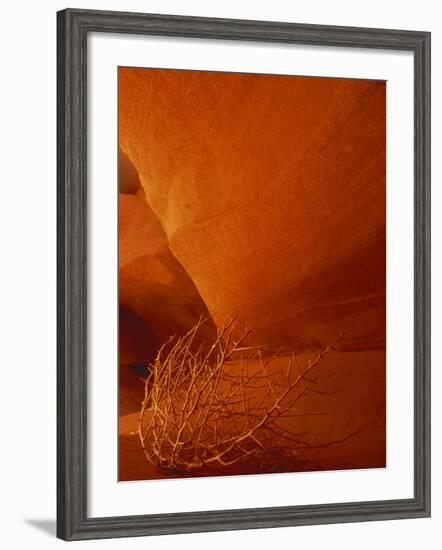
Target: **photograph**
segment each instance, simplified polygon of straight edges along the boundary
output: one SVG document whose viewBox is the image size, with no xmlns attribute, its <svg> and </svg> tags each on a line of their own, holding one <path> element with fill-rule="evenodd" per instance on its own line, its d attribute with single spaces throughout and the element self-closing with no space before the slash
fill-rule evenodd
<svg viewBox="0 0 442 550">
<path fill-rule="evenodd" d="M 60 0 L 38 3 L 27 1 L 2 5 L 2 151 L 2 311 L 5 318 L 2 345 L 2 547 L 9 549 L 56 550 L 85 542 L 87 549 L 224 550 L 317 550 L 435 550 L 442 535 L 442 403 L 442 339 L 431 337 L 442 330 L 442 215 L 442 107 L 442 21 L 436 0 L 398 4 L 375 0 L 365 4 L 347 0 L 249 2 L 193 0 L 96 0 L 93 6 Z"/>
<path fill-rule="evenodd" d="M 195 477 L 382 468 L 386 465 L 386 80 L 377 80 L 119 66 L 118 73 L 118 175 L 119 432 L 118 481 L 127 481 Z"/>
</svg>

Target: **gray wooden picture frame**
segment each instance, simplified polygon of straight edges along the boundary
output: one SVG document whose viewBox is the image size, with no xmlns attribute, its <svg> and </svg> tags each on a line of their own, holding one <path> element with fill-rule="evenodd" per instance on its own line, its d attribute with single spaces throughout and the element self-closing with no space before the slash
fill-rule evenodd
<svg viewBox="0 0 442 550">
<path fill-rule="evenodd" d="M 57 148 L 57 212 L 58 234 L 57 256 L 58 270 L 57 310 L 58 318 L 57 351 L 58 376 L 57 385 L 57 536 L 67 540 L 138 536 L 378 520 L 426 517 L 430 515 L 430 32 L 423 32 L 238 20 L 68 9 L 57 13 L 57 102 Z M 87 37 L 89 32 L 100 32 L 217 39 L 405 50 L 413 52 L 414 60 L 414 375 L 414 497 L 408 499 L 181 513 L 96 518 L 87 516 L 87 199 Z"/>
</svg>

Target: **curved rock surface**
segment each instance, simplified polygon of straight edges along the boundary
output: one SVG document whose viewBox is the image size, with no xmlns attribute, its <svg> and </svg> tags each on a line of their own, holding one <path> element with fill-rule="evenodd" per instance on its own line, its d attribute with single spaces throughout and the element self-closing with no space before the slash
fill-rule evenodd
<svg viewBox="0 0 442 550">
<path fill-rule="evenodd" d="M 256 327 L 253 342 L 265 346 L 284 346 L 300 350 L 315 349 L 342 332 L 341 349 L 354 350 L 384 348 L 385 339 L 385 83 L 380 81 L 306 78 L 179 71 L 120 69 L 120 146 L 137 168 L 147 201 L 160 222 L 172 254 L 188 273 L 217 324 L 238 313 L 243 322 Z M 155 252 L 154 260 L 138 254 L 136 242 L 127 253 L 131 260 L 121 271 L 123 304 L 142 316 L 148 301 L 160 318 L 169 306 L 157 308 L 156 298 L 143 297 L 142 285 L 150 284 L 156 297 L 163 299 L 164 286 L 151 278 L 165 280 L 167 259 Z M 134 224 L 141 206 L 132 199 L 123 198 L 121 212 Z M 184 292 L 180 306 L 185 312 L 190 296 Z"/>
<path fill-rule="evenodd" d="M 201 316 L 208 317 L 209 313 L 191 279 L 169 249 L 167 240 L 161 226 L 149 206 L 136 196 L 120 194 L 120 241 L 119 270 L 119 291 L 120 307 L 136 316 L 144 322 L 151 336 L 149 360 L 152 360 L 157 350 L 167 338 L 175 334 L 183 334 L 193 327 Z M 209 332 L 215 328 L 209 322 L 205 328 Z"/>
<path fill-rule="evenodd" d="M 144 394 L 144 385 L 139 379 L 146 376 L 148 364 L 153 360 L 160 346 L 173 334 L 181 335 L 191 329 L 199 318 L 209 316 L 207 309 L 193 283 L 183 268 L 170 251 L 165 233 L 158 219 L 145 200 L 136 170 L 124 153 L 120 152 L 119 195 L 119 336 L 120 415 L 138 410 Z M 206 338 L 211 338 L 215 327 L 208 321 L 202 334 Z"/>
</svg>

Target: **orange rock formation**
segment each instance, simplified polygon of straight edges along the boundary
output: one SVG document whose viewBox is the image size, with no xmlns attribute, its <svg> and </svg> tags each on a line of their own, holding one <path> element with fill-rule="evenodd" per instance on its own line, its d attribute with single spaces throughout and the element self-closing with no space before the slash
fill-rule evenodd
<svg viewBox="0 0 442 550">
<path fill-rule="evenodd" d="M 310 349 L 342 332 L 342 348 L 351 350 L 382 348 L 385 344 L 385 83 L 376 81 L 306 78 L 178 71 L 120 69 L 120 145 L 138 170 L 146 198 L 164 229 L 171 251 L 190 276 L 208 308 L 220 324 L 235 314 L 257 329 L 254 340 L 267 346 L 287 345 Z"/>
<path fill-rule="evenodd" d="M 385 465 L 385 403 L 386 169 L 386 83 L 378 81 L 119 68 L 120 179 L 120 407 L 122 416 L 137 410 L 142 390 L 135 367 L 147 364 L 167 337 L 187 331 L 201 315 L 209 315 L 219 327 L 236 314 L 243 323 L 256 328 L 248 343 L 271 349 L 280 348 L 310 354 L 342 333 L 338 353 L 329 357 L 321 380 L 334 396 L 325 401 L 326 418 L 320 417 L 310 427 L 321 440 L 361 428 L 357 436 L 340 447 L 316 452 L 301 469 L 376 467 Z M 130 417 L 124 417 L 121 424 L 120 479 L 137 479 L 157 476 L 147 468 L 129 434 Z M 310 398 L 305 410 L 321 406 Z M 208 337 L 215 327 L 208 323 Z"/>
</svg>

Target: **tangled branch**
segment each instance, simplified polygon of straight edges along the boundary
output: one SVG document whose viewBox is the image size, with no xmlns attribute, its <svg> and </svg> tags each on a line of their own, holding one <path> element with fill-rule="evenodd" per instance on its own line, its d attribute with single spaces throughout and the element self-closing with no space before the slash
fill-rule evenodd
<svg viewBox="0 0 442 550">
<path fill-rule="evenodd" d="M 305 449 L 318 447 L 308 442 L 304 434 L 295 433 L 284 421 L 306 415 L 297 413 L 295 403 L 310 391 L 320 392 L 310 387 L 316 380 L 309 378 L 310 373 L 334 347 L 338 339 L 325 347 L 301 373 L 295 354 L 283 358 L 279 352 L 266 354 L 259 348 L 244 345 L 252 329 L 245 329 L 239 338 L 234 337 L 236 320 L 232 320 L 219 331 L 212 345 L 196 344 L 198 332 L 205 321 L 201 320 L 184 336 L 171 338 L 159 351 L 145 383 L 145 394 L 139 417 L 138 434 L 146 459 L 155 466 L 177 472 L 186 473 L 241 464 L 256 464 L 259 470 L 290 469 L 290 462 Z M 290 426 L 297 423 L 290 420 Z"/>
</svg>

